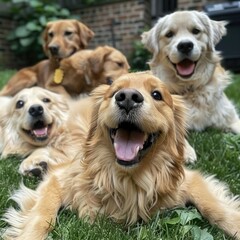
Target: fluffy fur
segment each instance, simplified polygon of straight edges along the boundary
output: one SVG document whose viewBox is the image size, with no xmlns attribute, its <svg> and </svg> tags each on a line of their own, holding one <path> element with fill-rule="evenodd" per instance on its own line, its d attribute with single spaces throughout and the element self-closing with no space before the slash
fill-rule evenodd
<svg viewBox="0 0 240 240">
<path fill-rule="evenodd" d="M 234 106 L 224 94 L 224 90 L 230 82 L 230 75 L 220 65 L 220 55 L 215 51 L 215 46 L 226 32 L 225 23 L 227 22 L 210 20 L 208 16 L 202 12 L 192 11 L 181 11 L 170 14 L 160 19 L 150 31 L 143 33 L 142 38 L 143 45 L 153 53 L 153 57 L 150 63 L 150 67 L 154 75 L 160 77 L 167 85 L 171 93 L 182 95 L 189 109 L 189 128 L 200 131 L 211 126 L 240 134 L 240 121 Z"/>
<path fill-rule="evenodd" d="M 117 78 L 123 74 L 128 72 L 129 66 L 128 62 L 126 58 L 121 52 L 116 49 L 109 46 L 102 46 L 92 50 L 82 50 L 76 53 L 70 57 L 62 60 L 59 67 L 63 72 L 63 78 L 60 84 L 55 83 L 53 80 L 48 82 L 46 88 L 56 92 L 69 95 L 74 96 L 85 93 L 88 93 L 96 87 L 101 84 L 110 84 Z"/>
<path fill-rule="evenodd" d="M 17 72 L 8 82 L 3 88 L 0 92 L 0 96 L 13 96 L 17 93 L 24 88 L 28 88 L 36 85 L 41 87 L 45 87 L 47 83 L 52 81 L 53 74 L 58 67 L 61 60 L 69 57 L 78 51 L 87 47 L 88 43 L 92 38 L 94 34 L 86 25 L 76 20 L 67 19 L 69 20 L 59 20 L 53 21 L 48 23 L 43 33 L 43 49 L 46 55 L 50 59 L 41 61 L 33 66 L 24 68 Z"/>
<path fill-rule="evenodd" d="M 1 158 L 5 158 L 9 155 L 19 155 L 26 159 L 21 163 L 19 171 L 23 174 L 33 173 L 39 175 L 49 162 L 53 164 L 70 160 L 70 156 L 73 157 L 76 151 L 72 144 L 72 140 L 73 136 L 69 134 L 67 122 L 70 110 L 66 98 L 60 95 L 51 92 L 42 88 L 34 87 L 33 88 L 25 89 L 21 91 L 13 97 L 6 98 L 0 112 L 1 140 L 0 146 Z"/>
<path fill-rule="evenodd" d="M 131 73 L 118 78 L 111 86 L 101 86 L 94 91 L 93 98 L 94 108 L 91 122 L 86 115 L 79 115 L 78 120 L 82 121 L 85 117 L 86 123 L 90 121 L 91 125 L 80 125 L 89 130 L 86 142 L 79 151 L 82 151 L 83 156 L 70 163 L 52 169 L 38 188 L 34 191 L 22 186 L 12 198 L 19 204 L 20 210 L 9 209 L 5 215 L 5 220 L 11 225 L 5 232 L 4 239 L 28 240 L 33 239 L 39 240 L 45 238 L 55 222 L 58 211 L 61 206 L 68 206 L 78 211 L 79 217 L 88 217 L 92 220 L 101 213 L 116 221 L 130 225 L 141 219 L 148 221 L 157 211 L 184 205 L 190 202 L 196 206 L 204 217 L 208 219 L 212 224 L 216 224 L 230 235 L 240 239 L 240 200 L 236 197 L 232 197 L 225 185 L 212 177 L 204 177 L 198 171 L 188 170 L 184 167 L 185 123 L 184 116 L 185 109 L 180 98 L 176 96 L 171 96 L 165 85 L 158 79 L 146 73 Z"/>
</svg>

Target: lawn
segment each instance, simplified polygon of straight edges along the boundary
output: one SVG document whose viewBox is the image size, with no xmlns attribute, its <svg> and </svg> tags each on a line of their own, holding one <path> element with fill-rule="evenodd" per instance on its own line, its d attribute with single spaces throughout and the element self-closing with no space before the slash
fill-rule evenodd
<svg viewBox="0 0 240 240">
<path fill-rule="evenodd" d="M 222 231 L 210 225 L 204 218 L 203 220 L 195 208 L 190 207 L 186 209 L 175 209 L 162 214 L 158 214 L 147 224 L 139 223 L 129 228 L 125 228 L 124 226 L 118 225 L 107 219 L 101 218 L 97 219 L 95 223 L 91 225 L 85 221 L 77 218 L 76 214 L 70 212 L 66 210 L 61 210 L 59 216 L 55 229 L 50 234 L 48 239 L 67 240 L 87 239 L 95 240 L 104 239 L 117 240 L 121 239 L 140 240 L 153 240 L 157 239 L 170 240 L 192 239 L 197 240 L 212 240 L 233 239 L 224 235 Z M 219 179 L 228 183 L 232 192 L 236 194 L 240 193 L 240 134 L 239 136 L 228 133 L 224 133 L 218 130 L 208 129 L 202 133 L 194 132 L 189 132 L 189 140 L 196 150 L 198 157 L 197 163 L 189 165 L 189 168 L 198 169 L 207 174 L 214 174 Z M 20 161 L 16 156 L 11 158 L 0 160 L 0 216 L 4 213 L 6 208 L 14 204 L 9 198 L 12 191 L 18 188 L 20 182 L 24 182 L 28 186 L 34 188 L 39 180 L 28 177 L 23 177 L 17 172 Z M 240 113 L 240 75 L 235 75 L 233 82 L 228 88 L 226 92 L 229 98 L 233 100 Z M 0 87 L 4 84 L 9 77 L 15 72 L 13 71 L 0 71 Z M 0 220 L 0 229 L 6 226 L 4 222 Z"/>
</svg>

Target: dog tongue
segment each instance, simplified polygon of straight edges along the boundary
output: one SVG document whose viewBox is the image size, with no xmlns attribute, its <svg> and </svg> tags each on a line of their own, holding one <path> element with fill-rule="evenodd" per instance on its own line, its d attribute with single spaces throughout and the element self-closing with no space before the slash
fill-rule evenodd
<svg viewBox="0 0 240 240">
<path fill-rule="evenodd" d="M 133 130 L 118 129 L 114 138 L 114 146 L 116 155 L 119 160 L 125 161 L 129 161 L 133 160 L 137 156 L 139 149 L 140 151 L 143 147 L 145 136 L 145 134 L 139 131 Z"/>
<path fill-rule="evenodd" d="M 195 63 L 193 61 L 186 59 L 180 62 L 181 63 L 176 64 L 176 68 L 179 74 L 179 75 L 183 76 L 187 76 L 192 74 L 195 68 Z"/>
<path fill-rule="evenodd" d="M 41 136 L 46 136 L 47 134 L 48 128 L 47 127 L 43 127 L 45 128 L 35 129 L 33 131 L 34 135 L 38 137 Z"/>
</svg>

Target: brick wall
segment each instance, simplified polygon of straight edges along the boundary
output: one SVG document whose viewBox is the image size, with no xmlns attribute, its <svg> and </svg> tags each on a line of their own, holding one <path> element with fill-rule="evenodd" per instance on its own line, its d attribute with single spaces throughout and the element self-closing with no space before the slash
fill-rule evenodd
<svg viewBox="0 0 240 240">
<path fill-rule="evenodd" d="M 10 44 L 8 42 L 7 37 L 14 26 L 14 22 L 10 19 L 4 16 L 0 16 L 0 68 L 15 68 L 16 66 L 15 64 L 16 60 L 14 54 L 11 50 L 10 48 Z"/>
<path fill-rule="evenodd" d="M 72 12 L 75 14 L 79 14 L 81 19 L 79 19 L 95 32 L 95 37 L 91 41 L 89 47 L 92 48 L 97 46 L 106 44 L 115 47 L 121 51 L 126 55 L 129 56 L 132 51 L 133 47 L 133 42 L 140 39 L 140 35 L 143 31 L 146 26 L 150 26 L 151 20 L 150 1 L 146 0 L 127 0 L 129 1 L 122 0 L 122 1 L 114 3 L 102 5 L 87 7 L 79 9 L 76 9 Z"/>
</svg>

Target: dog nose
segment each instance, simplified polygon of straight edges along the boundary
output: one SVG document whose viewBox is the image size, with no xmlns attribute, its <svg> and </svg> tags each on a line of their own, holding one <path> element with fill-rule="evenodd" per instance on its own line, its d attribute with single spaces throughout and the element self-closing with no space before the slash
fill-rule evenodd
<svg viewBox="0 0 240 240">
<path fill-rule="evenodd" d="M 134 89 L 123 89 L 119 91 L 118 91 L 115 97 L 116 102 L 120 109 L 124 109 L 128 112 L 133 109 L 139 107 L 143 103 L 144 99 L 144 98 L 140 92 Z"/>
<path fill-rule="evenodd" d="M 189 54 L 192 50 L 194 45 L 193 44 L 191 41 L 188 41 L 184 42 L 180 42 L 177 46 L 178 51 L 184 54 Z"/>
<path fill-rule="evenodd" d="M 55 46 L 49 46 L 49 49 L 52 55 L 57 55 L 59 51 L 59 46 L 53 45 Z"/>
<path fill-rule="evenodd" d="M 29 112 L 30 115 L 34 117 L 38 117 L 43 115 L 44 111 L 43 107 L 40 105 L 34 105 L 30 107 L 28 112 Z"/>
</svg>

